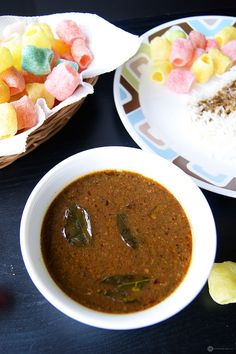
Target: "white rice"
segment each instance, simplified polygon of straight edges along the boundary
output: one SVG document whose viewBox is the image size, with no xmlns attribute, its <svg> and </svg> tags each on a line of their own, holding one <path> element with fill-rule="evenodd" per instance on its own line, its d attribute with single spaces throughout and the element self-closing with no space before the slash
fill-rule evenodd
<svg viewBox="0 0 236 354">
<path fill-rule="evenodd" d="M 201 100 L 208 100 L 213 97 L 226 86 L 230 85 L 234 81 L 236 80 L 236 65 L 231 70 L 221 75 L 217 75 L 207 83 L 203 84 L 196 84 L 190 95 L 190 98 L 188 104 L 188 108 L 190 115 L 191 123 L 203 139 L 212 139 L 221 143 L 225 143 L 229 146 L 236 146 L 236 110 L 232 110 L 232 112 L 228 114 L 225 112 L 225 108 L 223 104 L 217 107 L 214 112 L 207 110 L 202 111 Z"/>
</svg>

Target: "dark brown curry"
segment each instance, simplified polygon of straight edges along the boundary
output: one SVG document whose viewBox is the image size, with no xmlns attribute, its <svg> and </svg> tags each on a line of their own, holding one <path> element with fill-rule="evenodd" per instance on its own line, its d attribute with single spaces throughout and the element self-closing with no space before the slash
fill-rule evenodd
<svg viewBox="0 0 236 354">
<path fill-rule="evenodd" d="M 111 313 L 127 313 L 142 310 L 160 302 L 175 290 L 183 279 L 190 264 L 192 248 L 192 239 L 190 226 L 187 218 L 181 206 L 171 193 L 154 181 L 138 174 L 125 171 L 101 171 L 84 176 L 68 186 L 57 196 L 48 209 L 43 223 L 41 239 L 42 251 L 47 268 L 53 279 L 66 294 L 78 302 L 90 308 L 100 311 Z"/>
</svg>

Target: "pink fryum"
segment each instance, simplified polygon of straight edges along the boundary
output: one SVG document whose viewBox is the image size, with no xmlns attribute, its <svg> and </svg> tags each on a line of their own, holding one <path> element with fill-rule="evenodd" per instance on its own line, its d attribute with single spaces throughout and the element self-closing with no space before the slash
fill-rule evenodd
<svg viewBox="0 0 236 354">
<path fill-rule="evenodd" d="M 69 97 L 73 94 L 75 90 L 81 82 L 80 77 L 77 71 L 67 63 L 61 63 L 53 68 L 52 72 L 49 74 L 45 82 L 45 86 L 48 92 L 59 101 L 63 101 Z"/>
<path fill-rule="evenodd" d="M 192 72 L 184 68 L 174 68 L 170 73 L 167 80 L 167 87 L 172 91 L 178 93 L 187 93 L 190 91 L 193 84 L 195 80 L 195 76 L 192 73 Z"/>
<path fill-rule="evenodd" d="M 197 31 L 193 30 L 189 33 L 189 38 L 194 48 L 198 48 L 205 49 L 206 45 L 206 40 L 205 36 L 201 33 Z"/>
<path fill-rule="evenodd" d="M 236 63 L 236 39 L 235 39 L 233 40 L 232 40 L 228 42 L 221 47 L 221 51 L 227 56 L 235 63 Z"/>
<path fill-rule="evenodd" d="M 193 56 L 194 52 L 194 48 L 190 40 L 188 39 L 182 38 L 178 38 L 173 42 L 170 54 L 170 60 L 171 64 L 178 67 L 182 67 L 188 64 L 191 60 Z"/>
<path fill-rule="evenodd" d="M 92 54 L 87 46 L 85 41 L 83 39 L 79 38 L 74 41 L 71 48 L 71 51 L 73 59 L 77 62 L 79 66 L 79 70 L 81 71 L 87 68 L 88 66 L 91 62 L 93 58 Z"/>
<path fill-rule="evenodd" d="M 56 32 L 59 38 L 65 43 L 69 45 L 73 45 L 72 44 L 75 39 L 81 38 L 85 40 L 86 38 L 79 27 L 74 21 L 70 20 L 66 20 L 59 22 L 56 28 Z"/>
<path fill-rule="evenodd" d="M 207 52 L 210 48 L 214 48 L 218 49 L 218 45 L 217 41 L 213 38 L 210 38 L 206 40 L 206 48 L 205 48 Z"/>
<path fill-rule="evenodd" d="M 184 67 L 186 68 L 190 68 L 194 62 L 196 60 L 204 53 L 205 53 L 204 49 L 200 48 L 195 48 L 193 56 L 190 62 L 188 62 L 188 64 Z"/>
</svg>

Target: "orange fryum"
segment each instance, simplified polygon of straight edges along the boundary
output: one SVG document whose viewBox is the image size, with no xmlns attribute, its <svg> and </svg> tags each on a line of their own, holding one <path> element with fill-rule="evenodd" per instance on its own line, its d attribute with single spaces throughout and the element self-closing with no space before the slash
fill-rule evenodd
<svg viewBox="0 0 236 354">
<path fill-rule="evenodd" d="M 20 72 L 13 66 L 11 66 L 11 67 L 7 69 L 0 74 L 0 79 L 4 81 L 8 86 L 10 90 L 10 96 L 15 95 L 21 92 L 25 89 L 25 80 L 21 72 Z"/>
<path fill-rule="evenodd" d="M 47 75 L 35 75 L 26 71 L 22 71 L 23 76 L 24 76 L 25 81 L 26 85 L 28 83 L 44 83 L 47 77 Z"/>
<path fill-rule="evenodd" d="M 9 102 L 10 98 L 10 90 L 8 86 L 4 81 L 0 80 L 0 103 L 2 103 Z"/>
<path fill-rule="evenodd" d="M 10 98 L 10 102 L 19 100 L 21 98 L 25 95 L 27 95 L 26 90 L 23 91 L 15 95 L 12 95 Z"/>
<path fill-rule="evenodd" d="M 61 55 L 61 59 L 67 60 L 70 61 L 74 61 L 74 60 L 71 54 L 65 54 L 67 53 Z"/>
<path fill-rule="evenodd" d="M 69 46 L 62 41 L 63 40 L 58 39 L 54 39 L 52 43 L 52 49 L 56 51 L 60 56 L 64 54 L 72 55 L 71 54 L 70 46 Z"/>
<path fill-rule="evenodd" d="M 37 115 L 34 104 L 31 99 L 27 96 L 26 95 L 16 101 L 12 102 L 11 103 L 11 104 L 14 108 L 16 112 L 17 118 L 17 127 L 18 131 L 25 129 L 29 129 L 37 124 Z"/>
<path fill-rule="evenodd" d="M 53 58 L 50 65 L 51 67 L 51 69 L 55 66 L 58 59 L 60 59 L 60 55 L 53 49 Z"/>
</svg>

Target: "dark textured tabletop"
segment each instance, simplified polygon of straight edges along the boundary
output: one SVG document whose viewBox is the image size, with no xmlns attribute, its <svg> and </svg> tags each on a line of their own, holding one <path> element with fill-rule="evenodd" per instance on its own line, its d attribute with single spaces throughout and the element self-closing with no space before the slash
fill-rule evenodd
<svg viewBox="0 0 236 354">
<path fill-rule="evenodd" d="M 87 98 L 80 109 L 63 129 L 55 136 L 28 155 L 18 160 L 0 171 L 0 344 L 0 354 L 51 353 L 109 353 L 113 354 L 144 353 L 176 354 L 189 353 L 236 353 L 236 304 L 218 305 L 209 296 L 207 284 L 191 304 L 174 317 L 154 326 L 131 331 L 113 331 L 94 328 L 75 321 L 62 314 L 44 299 L 32 282 L 27 272 L 22 259 L 19 240 L 19 228 L 22 212 L 27 199 L 32 190 L 41 177 L 57 163 L 73 154 L 94 147 L 113 145 L 119 145 L 137 147 L 123 126 L 115 108 L 112 91 L 114 72 L 101 76 L 96 84 L 95 93 Z M 122 28 L 135 34 L 140 34 L 157 25 L 172 19 L 183 17 L 184 5 L 179 2 L 180 7 L 175 6 L 175 11 L 167 4 L 166 9 L 162 3 L 162 13 L 158 12 L 158 6 L 151 2 L 149 7 L 143 4 L 143 14 L 141 2 L 137 2 L 139 8 L 132 11 L 131 4 L 135 5 L 134 1 L 130 3 L 128 12 L 110 5 L 104 1 L 88 1 L 87 7 L 81 0 L 81 7 L 73 5 L 67 8 L 64 2 L 58 1 L 58 9 L 55 5 L 56 2 L 36 1 L 32 3 L 25 0 L 16 4 L 18 11 L 14 13 L 14 7 L 5 5 L 1 8 L 1 14 L 12 13 L 31 15 L 45 13 L 69 11 L 81 11 L 96 12 Z M 202 190 L 210 205 L 216 222 L 218 244 L 216 258 L 217 263 L 226 260 L 236 261 L 236 235 L 235 231 L 236 199 Z M 201 8 L 197 6 L 198 2 L 193 3 L 192 8 L 195 12 L 184 13 L 189 16 L 202 9 L 201 14 L 210 12 L 236 16 L 236 6 L 233 10 L 226 1 L 224 11 L 214 6 L 215 2 L 209 2 L 207 9 L 202 1 Z M 191 7 L 186 7 L 189 12 Z"/>
</svg>

